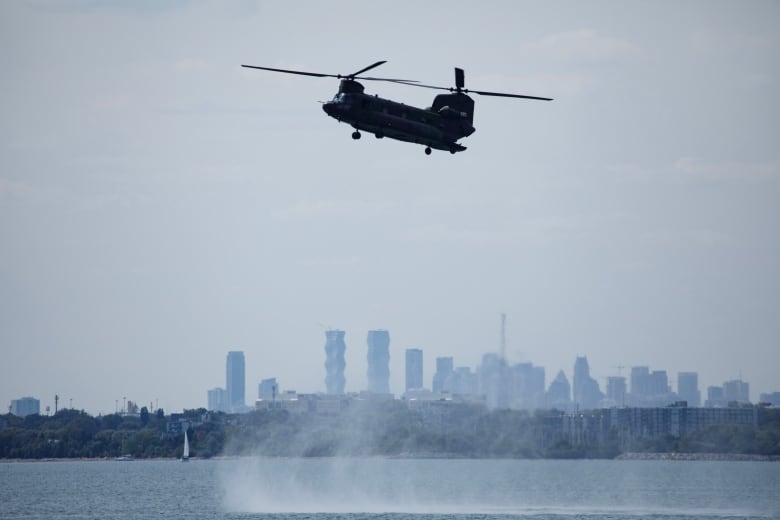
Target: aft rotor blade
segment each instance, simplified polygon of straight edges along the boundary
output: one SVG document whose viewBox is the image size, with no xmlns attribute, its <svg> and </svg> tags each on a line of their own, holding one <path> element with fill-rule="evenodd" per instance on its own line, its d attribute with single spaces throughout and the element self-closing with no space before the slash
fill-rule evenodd
<svg viewBox="0 0 780 520">
<path fill-rule="evenodd" d="M 342 76 L 335 75 L 319 73 L 300 71 L 257 66 L 247 65 L 241 65 L 242 67 L 272 71 L 291 74 L 310 76 L 317 77 L 334 77 L 338 78 Z"/>
<path fill-rule="evenodd" d="M 372 69 L 386 63 L 386 60 L 381 60 L 358 71 L 354 73 L 347 77 L 355 78 L 353 77 L 357 76 L 362 73 Z M 368 79 L 366 78 L 361 78 L 364 79 Z"/>
<path fill-rule="evenodd" d="M 463 89 L 464 85 L 465 85 L 464 76 L 464 70 L 456 67 L 455 70 L 455 74 L 456 88 L 459 89 Z"/>
<path fill-rule="evenodd" d="M 492 92 L 472 90 L 464 89 L 463 92 L 472 93 L 489 96 L 504 97 L 517 98 L 539 100 L 550 101 L 554 99 L 552 98 L 538 97 L 534 96 L 513 94 Z"/>
</svg>

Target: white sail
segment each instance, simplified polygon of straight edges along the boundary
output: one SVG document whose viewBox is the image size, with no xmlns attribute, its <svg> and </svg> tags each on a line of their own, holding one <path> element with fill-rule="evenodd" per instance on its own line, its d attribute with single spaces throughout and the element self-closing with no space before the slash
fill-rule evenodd
<svg viewBox="0 0 780 520">
<path fill-rule="evenodd" d="M 185 430 L 184 448 L 183 451 L 182 459 L 186 460 L 187 459 L 189 458 L 189 445 L 187 433 Z"/>
</svg>

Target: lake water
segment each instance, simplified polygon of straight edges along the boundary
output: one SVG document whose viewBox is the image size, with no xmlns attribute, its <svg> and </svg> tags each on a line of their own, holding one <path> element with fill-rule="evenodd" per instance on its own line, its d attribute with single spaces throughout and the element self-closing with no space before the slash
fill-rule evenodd
<svg viewBox="0 0 780 520">
<path fill-rule="evenodd" d="M 204 519 L 388 519 L 392 520 L 539 519 L 586 518 L 590 520 L 636 518 L 673 519 L 780 518 L 780 463 L 758 462 L 662 461 L 455 460 L 381 459 L 320 459 L 246 458 L 229 460 L 180 461 L 83 461 L 0 463 L 0 519 L 132 519 L 163 518 Z"/>
</svg>

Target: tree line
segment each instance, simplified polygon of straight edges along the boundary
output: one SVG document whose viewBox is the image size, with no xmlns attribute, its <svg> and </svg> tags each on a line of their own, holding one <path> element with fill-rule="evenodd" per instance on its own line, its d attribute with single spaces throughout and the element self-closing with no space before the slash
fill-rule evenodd
<svg viewBox="0 0 780 520">
<path fill-rule="evenodd" d="M 294 413 L 277 409 L 256 411 L 239 415 L 207 412 L 204 408 L 166 417 L 161 410 L 151 415 L 144 407 L 138 416 L 109 415 L 93 417 L 81 411 L 65 409 L 52 416 L 31 415 L 26 417 L 0 416 L 0 459 L 84 458 L 111 458 L 128 454 L 136 458 L 173 458 L 182 456 L 184 432 L 168 423 L 187 427 L 191 455 L 198 457 L 249 455 L 307 457 L 350 456 L 453 457 L 486 458 L 613 458 L 628 450 L 615 431 L 608 431 L 586 443 L 574 441 L 560 432 L 561 412 L 547 411 L 486 410 L 482 405 L 457 404 L 423 409 L 412 409 L 403 401 L 352 404 L 337 414 Z M 630 451 L 704 453 L 732 453 L 780 456 L 780 409 L 760 409 L 758 428 L 729 425 L 714 425 L 682 437 L 663 436 L 635 438 L 631 442 Z"/>
</svg>

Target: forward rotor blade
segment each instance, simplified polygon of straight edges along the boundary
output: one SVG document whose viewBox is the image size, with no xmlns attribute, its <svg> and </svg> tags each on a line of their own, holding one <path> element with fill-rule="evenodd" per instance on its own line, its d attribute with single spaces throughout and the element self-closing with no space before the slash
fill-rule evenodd
<svg viewBox="0 0 780 520">
<path fill-rule="evenodd" d="M 358 75 L 362 73 L 386 63 L 386 60 L 382 60 L 377 62 L 362 69 L 354 73 L 347 77 L 353 78 Z M 362 78 L 365 79 L 367 78 Z"/>
<path fill-rule="evenodd" d="M 472 90 L 464 89 L 463 92 L 472 93 L 489 96 L 504 97 L 539 100 L 550 101 L 554 99 L 552 98 L 538 97 L 534 96 L 513 94 L 492 92 Z"/>
<path fill-rule="evenodd" d="M 338 78 L 342 76 L 337 75 L 300 71 L 257 66 L 247 65 L 241 65 L 242 67 L 272 71 L 291 74 L 310 76 L 317 77 L 333 77 Z"/>
<path fill-rule="evenodd" d="M 407 80 L 389 80 L 401 84 L 405 84 L 409 86 L 413 86 L 418 87 L 433 89 L 449 91 L 454 91 L 455 89 L 453 88 L 436 86 L 424 84 L 414 81 L 414 82 Z"/>
<path fill-rule="evenodd" d="M 403 79 L 389 78 L 367 77 L 357 76 L 359 77 L 353 77 L 353 79 L 365 80 L 378 81 L 383 81 L 400 83 L 404 83 L 412 85 L 415 85 L 420 82 L 413 80 Z"/>
</svg>

